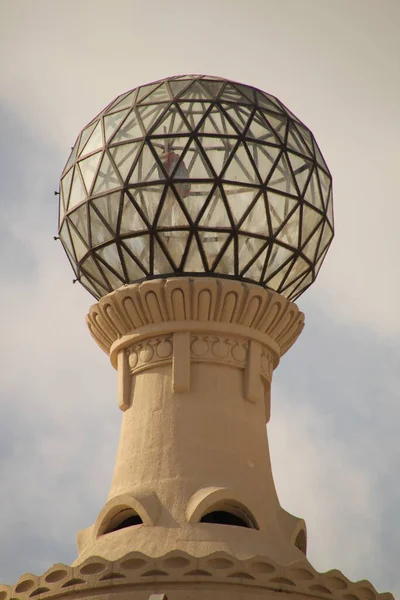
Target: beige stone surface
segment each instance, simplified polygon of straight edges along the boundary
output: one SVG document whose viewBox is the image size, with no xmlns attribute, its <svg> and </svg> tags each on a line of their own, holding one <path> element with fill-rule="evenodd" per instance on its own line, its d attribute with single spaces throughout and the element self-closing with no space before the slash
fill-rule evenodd
<svg viewBox="0 0 400 600">
<path fill-rule="evenodd" d="M 303 328 L 304 317 L 297 307 L 279 295 L 254 285 L 213 278 L 176 278 L 155 280 L 122 288 L 104 298 L 90 310 L 88 326 L 99 345 L 110 354 L 111 363 L 118 368 L 119 406 L 124 412 L 118 453 L 108 501 L 93 526 L 80 533 L 78 564 L 95 554 L 114 561 L 133 549 L 155 558 L 179 549 L 199 558 L 221 550 L 238 559 L 245 559 L 266 553 L 282 565 L 305 558 L 295 543 L 300 531 L 305 541 L 305 523 L 290 515 L 280 507 L 272 477 L 266 428 L 270 412 L 270 385 L 273 371 L 283 354 L 295 340 Z M 254 528 L 200 523 L 201 516 L 213 510 L 226 510 L 245 516 Z M 106 535 L 102 534 L 117 513 L 130 508 L 141 516 L 144 524 Z"/>
</svg>

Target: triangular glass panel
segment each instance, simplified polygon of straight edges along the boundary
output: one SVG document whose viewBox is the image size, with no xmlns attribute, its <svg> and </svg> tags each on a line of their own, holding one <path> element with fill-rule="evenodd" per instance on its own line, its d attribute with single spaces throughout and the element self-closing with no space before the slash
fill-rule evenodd
<svg viewBox="0 0 400 600">
<path fill-rule="evenodd" d="M 138 280 L 143 278 L 146 274 L 138 265 L 134 260 L 130 254 L 126 251 L 124 247 L 120 248 L 123 259 L 125 269 L 127 277 L 129 283 L 133 283 Z"/>
<path fill-rule="evenodd" d="M 223 199 L 219 190 L 217 187 L 208 203 L 206 209 L 202 215 L 198 224 L 200 227 L 219 228 L 233 228 Z"/>
<path fill-rule="evenodd" d="M 63 177 L 61 181 L 61 193 L 63 197 L 64 203 L 64 205 L 67 211 L 71 184 L 72 178 L 72 177 L 74 170 L 72 167 Z"/>
<path fill-rule="evenodd" d="M 264 277 L 264 282 L 268 287 L 277 291 L 280 289 L 282 282 L 291 268 L 295 259 L 295 255 L 291 251 L 275 243 L 272 245 L 272 250 L 269 256 L 266 271 Z"/>
<path fill-rule="evenodd" d="M 287 125 L 288 124 L 288 120 L 286 116 L 275 113 L 272 113 L 268 111 L 262 110 L 261 112 L 274 131 L 276 136 L 283 142 L 285 141 Z"/>
<path fill-rule="evenodd" d="M 299 280 L 301 276 L 303 276 L 308 273 L 312 269 L 311 265 L 307 262 L 300 256 L 298 256 L 294 263 L 292 268 L 284 284 L 283 289 L 284 289 L 294 282 Z"/>
<path fill-rule="evenodd" d="M 89 256 L 82 262 L 81 268 L 88 277 L 99 285 L 106 290 L 106 293 L 110 292 L 112 289 L 109 283 L 105 279 L 103 275 L 100 271 L 97 263 L 93 256 Z"/>
<path fill-rule="evenodd" d="M 186 198 L 182 199 L 193 224 L 196 220 L 201 210 L 206 203 L 212 189 L 213 185 L 212 183 L 199 183 L 191 182 L 190 193 Z"/>
<path fill-rule="evenodd" d="M 318 260 L 315 267 L 315 277 L 316 277 L 321 267 L 324 260 L 329 249 L 329 245 L 322 253 L 318 259 Z"/>
<path fill-rule="evenodd" d="M 148 103 L 168 102 L 170 99 L 169 91 L 165 83 L 163 83 L 156 88 L 156 89 L 143 99 L 143 102 Z"/>
<path fill-rule="evenodd" d="M 281 228 L 283 222 L 288 218 L 289 214 L 293 211 L 297 204 L 296 200 L 289 198 L 284 195 L 278 194 L 268 190 L 267 195 L 267 206 L 270 218 L 269 220 L 271 231 L 271 236 L 275 234 L 277 230 Z"/>
<path fill-rule="evenodd" d="M 248 140 L 244 144 L 247 146 L 248 150 L 256 165 L 260 179 L 263 183 L 267 179 L 272 169 L 281 150 L 280 148 L 272 146 L 259 144 Z"/>
<path fill-rule="evenodd" d="M 250 86 L 245 85 L 235 82 L 234 85 L 235 89 L 237 89 L 241 95 L 247 99 L 253 104 L 255 104 L 255 89 Z"/>
<path fill-rule="evenodd" d="M 267 246 L 261 253 L 252 263 L 247 270 L 246 270 L 240 275 L 246 278 L 251 279 L 254 281 L 259 282 L 261 279 L 267 257 L 269 247 Z"/>
<path fill-rule="evenodd" d="M 307 159 L 300 157 L 297 155 L 290 152 L 286 152 L 288 157 L 295 177 L 300 194 L 302 195 L 308 182 L 311 173 L 313 169 L 314 163 Z"/>
<path fill-rule="evenodd" d="M 323 202 L 325 207 L 327 206 L 329 194 L 331 189 L 331 178 L 322 169 L 318 167 L 317 172 L 318 170 L 318 175 L 323 198 Z"/>
<path fill-rule="evenodd" d="M 157 227 L 166 227 L 170 228 L 181 227 L 188 227 L 189 223 L 182 209 L 177 200 L 173 191 L 170 188 L 165 196 L 161 210 L 157 220 Z"/>
<path fill-rule="evenodd" d="M 303 285 L 303 281 L 312 274 L 303 274 L 294 281 L 290 285 L 286 286 L 286 282 L 282 287 L 280 294 L 290 300 L 294 300 L 297 297 L 302 293 Z"/>
<path fill-rule="evenodd" d="M 124 281 L 124 276 L 117 244 L 116 243 L 112 243 L 107 245 L 102 248 L 97 249 L 95 255 L 102 259 L 101 266 L 104 272 L 104 265 L 106 265 L 108 269 L 111 269 L 115 272 L 114 277 L 122 282 Z M 120 282 L 116 282 L 119 287 L 121 284 Z M 107 272 L 107 277 L 110 281 L 108 274 Z"/>
<path fill-rule="evenodd" d="M 125 194 L 124 199 L 122 212 L 122 216 L 120 224 L 120 235 L 136 233 L 143 230 L 147 231 L 148 227 L 142 218 L 137 209 L 127 194 Z"/>
<path fill-rule="evenodd" d="M 222 171 L 230 157 L 237 143 L 237 139 L 227 138 L 217 136 L 215 137 L 199 137 L 198 139 L 208 160 L 217 175 L 219 175 Z M 192 150 L 192 155 L 191 159 L 196 166 L 195 173 L 199 173 L 191 176 L 193 178 L 201 177 L 199 178 L 214 178 L 211 171 L 208 167 L 198 146 L 193 140 L 188 151 L 189 155 Z"/>
<path fill-rule="evenodd" d="M 236 182 L 236 181 L 253 184 L 259 184 L 261 181 L 249 157 L 245 144 L 241 142 L 234 152 L 233 157 L 222 175 L 224 179 Z"/>
<path fill-rule="evenodd" d="M 174 81 L 169 81 L 169 85 L 173 96 L 176 97 L 181 97 L 181 92 L 187 88 L 191 82 L 191 80 L 172 80 Z"/>
<path fill-rule="evenodd" d="M 237 136 L 237 132 L 228 119 L 218 106 L 215 106 L 208 114 L 206 118 L 202 123 L 199 128 L 199 132 L 203 134 L 220 135 L 230 135 Z"/>
<path fill-rule="evenodd" d="M 318 258 L 321 254 L 331 242 L 333 238 L 333 233 L 328 223 L 326 222 L 325 222 L 320 242 L 318 249 Z"/>
<path fill-rule="evenodd" d="M 130 191 L 132 197 L 140 209 L 142 214 L 151 226 L 153 224 L 164 190 L 164 185 L 156 185 L 154 186 L 134 189 Z"/>
<path fill-rule="evenodd" d="M 65 215 L 65 210 L 63 194 L 61 189 L 60 195 L 59 198 L 60 198 L 59 205 L 59 215 L 58 222 L 60 226 Z"/>
<path fill-rule="evenodd" d="M 88 248 L 83 241 L 81 237 L 78 233 L 74 228 L 71 222 L 69 222 L 69 227 L 70 235 L 75 254 L 78 262 L 79 262 L 88 251 Z"/>
<path fill-rule="evenodd" d="M 230 234 L 225 232 L 219 231 L 198 231 L 198 238 L 201 244 L 207 260 L 209 270 L 212 270 L 215 263 Z"/>
<path fill-rule="evenodd" d="M 164 171 L 163 170 L 159 163 L 159 159 L 153 153 L 150 147 L 150 142 L 146 142 L 143 146 L 141 151 L 138 156 L 138 159 L 129 180 L 129 184 L 136 183 L 142 183 L 144 182 L 161 180 L 165 179 Z"/>
<path fill-rule="evenodd" d="M 295 211 L 290 215 L 286 222 L 285 222 L 277 235 L 277 240 L 278 240 L 297 249 L 299 247 L 300 231 L 300 216 L 301 214 L 300 207 L 297 207 Z"/>
<path fill-rule="evenodd" d="M 168 248 L 164 249 L 159 243 L 155 235 L 153 239 L 153 275 L 166 275 L 169 273 L 174 272 L 176 268 L 172 261 L 171 257 L 168 252 Z M 177 245 L 179 246 L 179 241 Z M 174 241 L 171 242 L 174 243 Z"/>
<path fill-rule="evenodd" d="M 271 188 L 290 194 L 297 196 L 298 192 L 293 180 L 288 161 L 287 157 L 283 153 L 280 158 L 276 164 L 272 173 L 267 179 L 267 185 Z"/>
<path fill-rule="evenodd" d="M 120 187 L 122 183 L 113 164 L 110 159 L 106 151 L 105 153 L 95 180 L 93 191 L 94 195 L 101 192 L 106 192 L 113 189 Z"/>
<path fill-rule="evenodd" d="M 318 212 L 311 207 L 303 204 L 302 209 L 302 240 L 306 241 L 311 235 L 318 226 L 323 220 L 323 216 Z"/>
<path fill-rule="evenodd" d="M 263 253 L 262 248 L 267 244 L 265 239 L 253 237 L 246 234 L 238 234 L 238 246 L 239 268 L 239 272 L 242 276 L 246 270 L 250 267 L 249 263 L 253 260 L 255 255 L 260 252 Z M 265 263 L 265 256 L 264 261 Z"/>
<path fill-rule="evenodd" d="M 117 98 L 113 104 L 108 107 L 107 112 L 108 113 L 112 111 L 125 109 L 126 108 L 131 108 L 135 99 L 137 93 L 137 89 L 135 89 L 119 97 L 120 99 Z"/>
<path fill-rule="evenodd" d="M 76 166 L 73 178 L 72 183 L 70 194 L 68 207 L 68 211 L 72 210 L 76 206 L 82 202 L 86 199 L 86 192 L 83 184 L 80 177 L 78 168 Z"/>
<path fill-rule="evenodd" d="M 219 81 L 215 81 L 203 79 L 201 81 L 202 85 L 207 92 L 209 93 L 211 98 L 213 99 L 217 99 L 218 95 L 219 95 L 223 82 Z"/>
<path fill-rule="evenodd" d="M 79 233 L 83 239 L 86 245 L 89 246 L 88 222 L 87 213 L 87 205 L 85 204 L 75 210 L 68 215 L 75 228 Z"/>
<path fill-rule="evenodd" d="M 126 109 L 121 111 L 117 112 L 104 116 L 104 130 L 106 142 L 108 142 L 115 133 L 128 113 L 130 109 Z"/>
<path fill-rule="evenodd" d="M 114 146 L 109 149 L 111 155 L 117 167 L 123 181 L 125 181 L 129 174 L 130 170 L 134 163 L 139 150 L 141 149 L 142 143 L 138 141 L 127 144 L 121 144 L 117 146 Z"/>
<path fill-rule="evenodd" d="M 87 142 L 80 155 L 82 157 L 103 147 L 103 141 L 102 126 L 101 121 L 99 121 L 93 131 Z"/>
<path fill-rule="evenodd" d="M 91 188 L 102 154 L 102 151 L 92 155 L 87 158 L 82 160 L 78 163 L 85 186 L 88 194 L 90 194 Z"/>
<path fill-rule="evenodd" d="M 332 189 L 331 189 L 328 196 L 327 207 L 327 217 L 330 224 L 333 229 L 334 224 L 333 205 Z"/>
<path fill-rule="evenodd" d="M 92 247 L 95 247 L 111 240 L 115 237 L 115 233 L 112 232 L 106 225 L 92 206 L 90 209 L 90 221 L 91 239 L 91 243 Z"/>
<path fill-rule="evenodd" d="M 254 205 L 244 220 L 240 225 L 240 231 L 247 231 L 251 234 L 252 233 L 257 233 L 268 236 L 268 224 L 264 198 L 262 194 L 256 201 Z"/>
<path fill-rule="evenodd" d="M 75 263 L 76 259 L 74 253 L 68 225 L 67 220 L 65 220 L 60 230 L 60 239 L 67 254 L 71 261 Z"/>
<path fill-rule="evenodd" d="M 233 275 L 235 267 L 235 243 L 233 237 L 228 245 L 228 246 L 224 248 L 213 271 L 216 273 L 228 274 Z"/>
<path fill-rule="evenodd" d="M 143 105 L 138 107 L 137 110 L 145 132 L 150 134 L 152 127 L 155 123 L 161 116 L 166 110 L 168 106 L 165 102 L 160 104 L 150 105 Z"/>
<path fill-rule="evenodd" d="M 272 128 L 267 122 L 264 117 L 260 110 L 254 113 L 249 126 L 245 134 L 247 137 L 255 139 L 258 141 L 261 141 L 272 144 L 281 145 L 281 141 Z"/>
<path fill-rule="evenodd" d="M 107 293 L 107 291 L 104 292 L 101 288 L 96 286 L 93 282 L 93 280 L 89 280 L 88 276 L 86 275 L 81 274 L 79 278 L 79 283 L 97 299 L 98 299 L 105 293 Z"/>
<path fill-rule="evenodd" d="M 223 184 L 224 191 L 233 220 L 235 224 L 239 223 L 245 212 L 260 193 L 259 188 L 254 188 L 231 184 Z"/>
<path fill-rule="evenodd" d="M 240 103 L 250 104 L 253 102 L 247 96 L 234 86 L 234 84 L 227 82 L 220 97 L 221 101 L 226 101 Z"/>
<path fill-rule="evenodd" d="M 94 121 L 94 122 L 88 125 L 81 133 L 80 137 L 78 154 L 80 154 L 97 124 L 98 124 L 98 121 Z"/>
<path fill-rule="evenodd" d="M 203 153 L 200 145 L 193 139 L 190 144 L 186 149 L 181 157 L 181 162 L 184 166 L 191 179 L 214 179 L 214 176 Z M 206 151 L 208 158 L 213 162 L 213 155 Z"/>
<path fill-rule="evenodd" d="M 195 80 L 184 92 L 182 92 L 179 97 L 180 99 L 201 100 L 208 100 L 212 99 L 210 92 L 204 88 L 199 80 Z"/>
<path fill-rule="evenodd" d="M 185 101 L 179 103 L 180 108 L 189 124 L 192 131 L 196 129 L 199 123 L 209 109 L 213 105 L 209 102 L 195 102 Z"/>
<path fill-rule="evenodd" d="M 143 267 L 147 274 L 150 270 L 149 262 L 150 256 L 150 237 L 147 233 L 146 235 L 137 236 L 130 238 L 126 238 L 122 241 L 121 246 L 126 248 L 137 260 Z"/>
<path fill-rule="evenodd" d="M 157 235 L 170 258 L 175 265 L 176 269 L 179 269 L 182 259 L 187 243 L 190 232 L 186 230 L 178 230 L 176 231 L 169 231 L 167 232 L 157 231 Z"/>
<path fill-rule="evenodd" d="M 102 196 L 91 201 L 91 205 L 95 207 L 97 212 L 113 232 L 117 232 L 117 227 L 120 207 L 121 201 L 121 192 L 115 192 L 110 194 Z"/>
<path fill-rule="evenodd" d="M 296 124 L 296 128 L 302 140 L 307 148 L 308 153 L 313 159 L 314 157 L 312 135 L 310 131 L 304 126 L 301 124 L 297 122 Z"/>
<path fill-rule="evenodd" d="M 315 169 L 310 179 L 304 194 L 304 200 L 321 211 L 325 211 L 325 207 L 322 198 L 318 178 Z"/>
<path fill-rule="evenodd" d="M 267 109 L 274 111 L 276 111 L 278 107 L 273 101 L 270 97 L 270 96 L 264 93 L 257 90 L 256 93 L 257 103 L 259 107 Z"/>
<path fill-rule="evenodd" d="M 167 135 L 176 134 L 189 133 L 189 129 L 186 123 L 183 119 L 178 109 L 174 107 L 170 107 L 169 111 L 158 121 L 156 127 L 152 130 L 151 134 L 152 136 L 159 135 Z"/>
<path fill-rule="evenodd" d="M 206 269 L 203 263 L 200 251 L 198 247 L 197 242 L 195 236 L 192 236 L 190 243 L 183 270 L 188 273 L 193 272 L 203 272 L 208 269 Z"/>
<path fill-rule="evenodd" d="M 288 130 L 287 143 L 287 147 L 299 153 L 307 156 L 313 159 L 313 154 L 309 150 L 303 141 L 296 128 L 295 124 L 291 121 L 289 121 L 289 126 Z"/>
<path fill-rule="evenodd" d="M 143 137 L 143 132 L 140 125 L 136 115 L 134 111 L 131 111 L 129 115 L 123 123 L 113 138 L 112 143 L 124 142 Z"/>
<path fill-rule="evenodd" d="M 222 104 L 223 111 L 230 119 L 233 123 L 239 133 L 243 133 L 246 128 L 249 121 L 253 113 L 253 109 L 249 107 L 235 104 L 234 105 Z"/>
<path fill-rule="evenodd" d="M 301 251 L 303 255 L 307 257 L 311 262 L 315 263 L 316 257 L 316 253 L 320 238 L 323 226 L 323 222 L 321 221 L 316 230 L 311 236 L 311 238 L 307 241 L 303 239 L 302 241 L 303 247 Z M 306 243 L 304 244 L 304 240 Z"/>
<path fill-rule="evenodd" d="M 146 85 L 139 88 L 136 100 L 136 104 L 137 104 L 141 103 L 145 98 L 147 103 L 147 97 L 155 90 L 160 86 L 160 82 L 156 82 L 156 83 Z"/>
<path fill-rule="evenodd" d="M 319 149 L 318 145 L 314 139 L 313 138 L 313 143 L 315 156 L 318 164 L 320 167 L 326 171 L 329 171 L 325 161 Z"/>
<path fill-rule="evenodd" d="M 107 258 L 111 256 L 111 252 L 113 251 L 117 252 L 115 244 L 113 244 L 102 249 L 97 252 L 102 253 L 105 257 L 104 262 L 100 260 L 100 257 L 96 255 L 99 265 L 105 279 L 111 288 L 115 290 L 122 286 L 125 282 L 125 279 L 121 272 L 120 277 L 112 270 L 108 266 Z M 122 271 L 122 266 L 120 263 L 120 267 Z"/>
<path fill-rule="evenodd" d="M 77 156 L 78 142 L 76 141 L 73 147 L 72 147 L 70 155 L 66 164 L 63 170 L 62 175 L 63 176 L 69 168 L 74 162 Z"/>
</svg>

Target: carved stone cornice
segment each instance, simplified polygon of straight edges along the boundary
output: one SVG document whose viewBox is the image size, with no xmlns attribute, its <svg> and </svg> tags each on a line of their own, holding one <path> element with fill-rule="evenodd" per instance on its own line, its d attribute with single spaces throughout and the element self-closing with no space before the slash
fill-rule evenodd
<svg viewBox="0 0 400 600">
<path fill-rule="evenodd" d="M 234 325 L 236 333 L 255 338 L 262 342 L 269 339 L 277 355 L 277 361 L 293 344 L 304 327 L 304 317 L 295 304 L 289 301 L 279 294 L 256 285 L 237 281 L 206 277 L 192 278 L 180 278 L 157 279 L 122 287 L 104 297 L 96 304 L 92 306 L 87 317 L 87 323 L 92 335 L 100 347 L 110 355 L 115 367 L 117 360 L 112 351 L 116 343 L 121 349 L 121 343 L 126 337 L 126 347 L 134 341 L 131 336 L 166 334 L 172 330 L 194 330 L 206 333 L 227 333 L 232 330 L 228 325 Z"/>
<path fill-rule="evenodd" d="M 22 576 L 14 586 L 0 585 L 0 600 L 26 600 L 37 597 L 45 599 L 71 595 L 75 598 L 86 597 L 96 598 L 105 596 L 112 592 L 113 596 L 131 597 L 135 589 L 148 589 L 150 594 L 154 586 L 173 584 L 175 589 L 200 589 L 203 585 L 207 589 L 216 584 L 221 591 L 221 586 L 227 586 L 227 591 L 237 587 L 247 599 L 246 591 L 252 598 L 264 597 L 268 591 L 291 595 L 299 593 L 303 597 L 339 600 L 394 600 L 391 593 L 378 593 L 371 583 L 365 580 L 350 582 L 338 569 L 319 574 L 305 559 L 282 566 L 267 556 L 256 556 L 243 560 L 239 560 L 224 552 L 216 552 L 206 556 L 196 557 L 182 551 L 177 550 L 157 558 L 151 558 L 139 552 L 132 552 L 115 561 L 111 561 L 95 556 L 74 567 L 57 563 L 40 577 L 28 573 Z"/>
</svg>

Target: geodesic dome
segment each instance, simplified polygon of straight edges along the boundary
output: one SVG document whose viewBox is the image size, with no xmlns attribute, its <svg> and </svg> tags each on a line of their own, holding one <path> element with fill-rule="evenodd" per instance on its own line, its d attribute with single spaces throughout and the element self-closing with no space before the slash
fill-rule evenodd
<svg viewBox="0 0 400 600">
<path fill-rule="evenodd" d="M 276 98 L 252 87 L 209 76 L 178 76 L 142 86 L 119 96 L 81 131 L 62 174 L 60 190 L 59 236 L 78 279 L 97 299 L 122 285 L 160 276 L 201 275 L 227 277 L 253 282 L 275 290 L 293 301 L 314 281 L 333 237 L 332 178 L 312 133 Z"/>
</svg>

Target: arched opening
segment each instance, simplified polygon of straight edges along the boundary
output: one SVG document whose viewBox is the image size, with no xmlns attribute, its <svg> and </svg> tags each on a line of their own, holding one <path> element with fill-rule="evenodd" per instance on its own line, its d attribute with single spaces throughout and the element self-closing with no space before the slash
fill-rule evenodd
<svg viewBox="0 0 400 600">
<path fill-rule="evenodd" d="M 103 535 L 117 531 L 126 528 L 142 524 L 143 522 L 141 518 L 131 507 L 125 508 L 119 510 L 116 514 L 110 515 L 110 518 L 106 519 L 101 529 L 102 529 L 101 535 Z"/>
<path fill-rule="evenodd" d="M 207 523 L 231 526 L 241 527 L 253 529 L 259 529 L 255 521 L 255 520 L 245 508 L 239 505 L 222 502 L 211 507 L 204 513 L 200 519 L 200 523 Z"/>
<path fill-rule="evenodd" d="M 304 530 L 303 529 L 298 532 L 295 542 L 295 545 L 299 550 L 305 554 L 306 554 L 307 547 L 307 543 L 306 534 Z"/>
<path fill-rule="evenodd" d="M 206 514 L 201 518 L 200 522 L 205 523 L 210 523 L 226 525 L 231 525 L 236 526 L 245 527 L 249 528 L 250 526 L 245 520 L 235 514 L 232 513 L 225 510 L 216 510 L 218 511 L 213 511 Z"/>
</svg>

